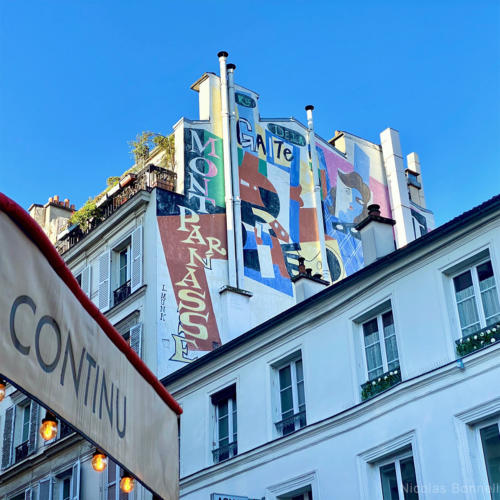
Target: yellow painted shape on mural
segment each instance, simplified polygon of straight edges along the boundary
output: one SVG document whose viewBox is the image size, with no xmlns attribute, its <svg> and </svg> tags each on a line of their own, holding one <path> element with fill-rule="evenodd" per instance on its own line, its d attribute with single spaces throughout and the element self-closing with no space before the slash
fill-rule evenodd
<svg viewBox="0 0 500 500">
<path fill-rule="evenodd" d="M 212 132 L 219 137 L 222 137 L 222 128 L 221 105 L 221 100 L 220 89 L 216 86 L 211 87 L 211 104 L 210 117 L 212 121 L 212 125 L 213 127 Z"/>
<path fill-rule="evenodd" d="M 302 190 L 302 194 L 314 192 L 314 184 L 312 172 L 310 168 L 309 163 L 305 161 L 300 161 L 300 183 Z"/>
</svg>

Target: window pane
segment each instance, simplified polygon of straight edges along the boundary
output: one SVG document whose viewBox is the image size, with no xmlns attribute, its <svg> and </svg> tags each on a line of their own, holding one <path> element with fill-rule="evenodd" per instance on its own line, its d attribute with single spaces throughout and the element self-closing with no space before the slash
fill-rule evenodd
<svg viewBox="0 0 500 500">
<path fill-rule="evenodd" d="M 387 361 L 389 369 L 398 365 L 398 353 L 396 337 L 397 336 L 393 335 L 385 339 L 386 353 L 387 357 Z"/>
<path fill-rule="evenodd" d="M 384 331 L 388 328 L 392 326 L 393 326 L 394 322 L 393 321 L 393 316 L 392 311 L 389 311 L 382 315 L 382 319 L 384 330 Z"/>
<path fill-rule="evenodd" d="M 297 382 L 299 382 L 303 381 L 303 369 L 302 360 L 298 360 L 295 364 L 296 368 L 296 376 Z"/>
<path fill-rule="evenodd" d="M 219 442 L 223 439 L 228 437 L 228 417 L 226 416 L 222 418 L 219 418 L 218 424 L 219 438 Z"/>
<path fill-rule="evenodd" d="M 226 400 L 221 402 L 218 405 L 218 418 L 220 418 L 226 416 L 228 413 L 228 401 Z"/>
<path fill-rule="evenodd" d="M 472 287 L 472 277 L 469 270 L 453 278 L 455 289 L 456 294 L 462 298 L 466 293 L 465 297 L 466 296 L 470 295 Z"/>
<path fill-rule="evenodd" d="M 304 387 L 304 383 L 303 381 L 297 384 L 298 400 L 299 407 L 305 404 Z"/>
<path fill-rule="evenodd" d="M 493 271 L 492 266 L 490 261 L 489 261 L 477 266 L 478 281 L 479 279 L 480 284 L 486 280 L 488 280 L 493 277 Z"/>
<path fill-rule="evenodd" d="M 107 473 L 107 483 L 111 483 L 115 481 L 116 477 L 116 464 L 110 460 L 108 460 Z"/>
<path fill-rule="evenodd" d="M 383 500 L 399 500 L 396 471 L 394 462 L 393 463 L 380 467 L 380 471 L 382 487 Z"/>
<path fill-rule="evenodd" d="M 21 442 L 23 443 L 29 439 L 29 426 L 31 405 L 29 404 L 23 408 L 23 419 L 22 436 L 22 440 Z"/>
<path fill-rule="evenodd" d="M 383 373 L 383 366 L 380 346 L 378 343 L 366 348 L 366 359 L 367 363 L 368 375 L 369 380 Z"/>
<path fill-rule="evenodd" d="M 290 365 L 287 366 L 279 370 L 280 389 L 284 389 L 288 387 L 291 387 L 291 369 Z"/>
<path fill-rule="evenodd" d="M 364 334 L 365 346 L 370 345 L 379 341 L 377 318 L 363 324 L 363 330 Z"/>
<path fill-rule="evenodd" d="M 480 432 L 489 483 L 491 491 L 492 500 L 500 500 L 500 439 L 498 425 L 496 424 L 481 429 Z"/>
<path fill-rule="evenodd" d="M 293 415 L 293 400 L 292 391 L 291 387 L 289 388 L 284 390 L 280 392 L 281 404 L 281 411 L 283 415 L 287 412 L 291 411 Z"/>
<path fill-rule="evenodd" d="M 70 498 L 70 486 L 71 482 L 70 478 L 65 478 L 63 482 L 63 500 L 69 500 Z"/>
<path fill-rule="evenodd" d="M 113 483 L 113 485 L 108 487 L 107 494 L 107 500 L 115 500 L 116 492 L 116 487 Z"/>
<path fill-rule="evenodd" d="M 418 490 L 415 471 L 413 457 L 409 457 L 400 461 L 401 475 L 402 482 L 403 488 L 404 500 L 418 500 Z"/>
</svg>

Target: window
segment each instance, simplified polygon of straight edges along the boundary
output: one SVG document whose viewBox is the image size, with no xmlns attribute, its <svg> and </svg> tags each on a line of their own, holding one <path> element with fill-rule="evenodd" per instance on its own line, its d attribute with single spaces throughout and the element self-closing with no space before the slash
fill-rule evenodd
<svg viewBox="0 0 500 500">
<path fill-rule="evenodd" d="M 390 310 L 362 324 L 363 331 L 364 347 L 368 380 L 370 381 L 382 376 L 386 372 L 390 372 L 395 370 L 399 371 L 399 362 L 396 336 L 392 311 Z M 383 339 L 381 339 L 380 332 L 383 332 Z"/>
<path fill-rule="evenodd" d="M 479 431 L 483 454 L 484 460 L 484 464 L 486 471 L 492 500 L 500 500 L 500 444 L 499 421 L 479 428 Z"/>
<path fill-rule="evenodd" d="M 293 492 L 278 496 L 276 500 L 313 500 L 312 491 L 310 486 L 307 486 Z"/>
<path fill-rule="evenodd" d="M 28 456 L 35 451 L 36 447 L 38 431 L 38 423 L 39 405 L 27 399 L 21 402 L 8 408 L 5 413 L 3 441 L 2 456 L 2 468 L 4 469 L 23 460 Z"/>
<path fill-rule="evenodd" d="M 237 455 L 237 415 L 236 386 L 232 385 L 211 396 L 212 406 L 213 404 L 214 434 L 213 448 L 212 452 L 214 463 L 217 463 Z"/>
<path fill-rule="evenodd" d="M 458 313 L 462 335 L 464 337 L 475 333 L 482 328 L 489 326 L 500 320 L 500 307 L 498 293 L 492 266 L 491 261 L 488 260 L 471 267 L 465 271 L 453 277 L 453 282 L 455 297 Z"/>
<path fill-rule="evenodd" d="M 91 266 L 88 266 L 83 269 L 77 274 L 76 273 L 75 278 L 83 291 L 86 295 L 90 297 L 91 289 Z"/>
<path fill-rule="evenodd" d="M 128 500 L 128 494 L 121 491 L 119 487 L 121 476 L 122 469 L 115 463 L 112 460 L 108 459 L 108 466 L 106 470 L 106 484 L 104 500 Z"/>
<path fill-rule="evenodd" d="M 383 500 L 418 500 L 418 490 L 415 467 L 411 450 L 401 455 L 386 462 L 379 464 L 379 469 L 382 493 Z"/>
<path fill-rule="evenodd" d="M 139 318 L 139 313 L 140 312 L 136 311 L 122 320 L 118 324 L 114 325 L 116 329 L 128 343 L 137 354 L 142 358 L 142 330 L 143 324 L 138 322 Z"/>
<path fill-rule="evenodd" d="M 275 424 L 280 435 L 284 436 L 298 430 L 306 425 L 306 410 L 304 386 L 303 364 L 301 357 L 276 368 L 279 387 L 279 421 Z"/>
<path fill-rule="evenodd" d="M 80 494 L 80 462 L 76 462 L 70 467 L 60 472 L 45 478 L 39 482 L 38 491 L 39 491 L 38 500 L 79 500 Z"/>
<path fill-rule="evenodd" d="M 98 258 L 98 306 L 101 311 L 106 311 L 111 307 L 117 305 L 142 286 L 143 276 L 142 253 L 142 226 L 138 226 L 130 235 L 114 247 L 112 251 L 108 250 L 101 254 Z"/>
</svg>

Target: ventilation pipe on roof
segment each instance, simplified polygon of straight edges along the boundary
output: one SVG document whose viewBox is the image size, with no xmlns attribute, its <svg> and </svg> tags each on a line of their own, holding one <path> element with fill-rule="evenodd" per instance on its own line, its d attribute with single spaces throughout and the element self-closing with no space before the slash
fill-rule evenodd
<svg viewBox="0 0 500 500">
<path fill-rule="evenodd" d="M 227 65 L 228 91 L 230 130 L 230 148 L 231 164 L 233 199 L 233 211 L 234 217 L 235 239 L 236 280 L 238 288 L 243 288 L 244 271 L 243 262 L 243 243 L 241 219 L 241 204 L 239 184 L 239 167 L 237 141 L 236 107 L 235 100 L 235 94 L 234 71 L 237 67 L 231 63 Z"/>
<path fill-rule="evenodd" d="M 226 62 L 228 55 L 226 51 L 220 51 L 218 55 L 220 67 L 220 82 L 223 147 L 224 174 L 225 192 L 225 199 L 227 238 L 228 266 L 228 285 L 235 288 L 237 287 L 235 251 L 235 236 L 234 225 L 233 202 L 233 185 L 231 167 L 230 137 L 228 101 L 227 67 Z"/>
<path fill-rule="evenodd" d="M 321 197 L 321 189 L 317 154 L 312 111 L 313 111 L 314 107 L 313 105 L 307 105 L 305 108 L 307 114 L 308 132 L 308 140 L 310 151 L 310 156 L 312 164 L 314 187 L 314 192 L 319 243 L 320 245 L 322 272 L 322 278 L 331 283 L 331 278 L 328 266 L 325 241 L 324 224 Z"/>
</svg>

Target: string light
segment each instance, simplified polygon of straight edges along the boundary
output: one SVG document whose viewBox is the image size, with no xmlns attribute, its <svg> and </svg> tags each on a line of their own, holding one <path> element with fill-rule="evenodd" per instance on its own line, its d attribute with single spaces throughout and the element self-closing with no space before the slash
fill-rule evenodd
<svg viewBox="0 0 500 500">
<path fill-rule="evenodd" d="M 46 441 L 48 441 L 56 437 L 57 433 L 57 419 L 54 414 L 47 410 L 45 418 L 42 421 L 39 431 L 42 438 Z"/>
<path fill-rule="evenodd" d="M 108 463 L 108 459 L 106 455 L 100 451 L 96 450 L 91 461 L 93 469 L 97 472 L 103 472 L 107 467 Z"/>
<path fill-rule="evenodd" d="M 132 492 L 135 486 L 135 482 L 133 478 L 126 474 L 121 478 L 120 483 L 120 487 L 121 491 L 125 493 L 129 493 Z"/>
</svg>

